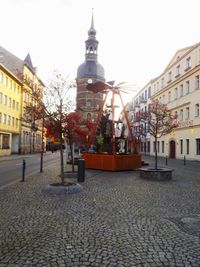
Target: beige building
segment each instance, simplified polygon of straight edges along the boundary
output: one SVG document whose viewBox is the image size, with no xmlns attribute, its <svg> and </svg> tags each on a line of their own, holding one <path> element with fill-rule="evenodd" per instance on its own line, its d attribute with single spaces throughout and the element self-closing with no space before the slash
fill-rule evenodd
<svg viewBox="0 0 200 267">
<path fill-rule="evenodd" d="M 156 99 L 167 105 L 172 112 L 177 115 L 179 126 L 171 133 L 162 137 L 158 141 L 158 156 L 166 156 L 172 158 L 185 158 L 191 160 L 200 160 L 200 43 L 178 50 L 162 74 L 161 74 L 156 78 L 152 80 L 134 97 L 133 102 L 135 117 L 137 116 L 137 112 L 141 111 L 145 111 L 150 103 L 150 100 L 146 101 L 145 92 L 147 88 L 151 88 L 151 100 Z M 148 152 L 153 155 L 154 153 L 154 139 L 148 135 L 148 125 L 147 127 L 147 132 L 148 140 L 142 137 L 141 142 L 141 153 Z M 138 121 L 135 118 L 134 122 Z M 146 145 L 143 144 L 147 141 Z"/>
</svg>

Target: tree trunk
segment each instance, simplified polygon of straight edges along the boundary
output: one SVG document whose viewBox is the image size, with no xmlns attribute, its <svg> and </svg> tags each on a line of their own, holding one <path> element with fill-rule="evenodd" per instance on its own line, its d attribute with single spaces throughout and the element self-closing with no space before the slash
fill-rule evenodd
<svg viewBox="0 0 200 267">
<path fill-rule="evenodd" d="M 157 137 L 155 137 L 155 168 L 157 171 L 157 159 L 158 161 L 157 154 Z"/>
<path fill-rule="evenodd" d="M 61 175 L 60 173 L 61 177 L 61 181 L 64 185 L 64 165 L 63 154 L 62 139 L 62 132 L 60 135 L 60 158 L 61 162 L 60 160 L 61 164 L 60 166 L 61 168 Z"/>
<path fill-rule="evenodd" d="M 72 166 L 72 172 L 74 172 L 74 160 L 73 147 L 71 139 L 69 141 L 71 156 Z"/>
</svg>

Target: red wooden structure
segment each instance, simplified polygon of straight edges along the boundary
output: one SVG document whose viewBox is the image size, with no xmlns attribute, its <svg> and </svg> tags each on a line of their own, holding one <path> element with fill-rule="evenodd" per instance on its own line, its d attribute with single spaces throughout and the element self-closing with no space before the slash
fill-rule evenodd
<svg viewBox="0 0 200 267">
<path fill-rule="evenodd" d="M 86 168 L 97 169 L 116 171 L 125 170 L 133 170 L 141 167 L 141 155 L 137 153 L 137 148 L 135 140 L 130 125 L 121 94 L 121 90 L 120 86 L 125 83 L 121 83 L 115 86 L 113 81 L 108 83 L 98 82 L 87 85 L 87 89 L 92 91 L 95 93 L 100 92 L 105 94 L 105 97 L 103 105 L 100 109 L 98 113 L 96 127 L 94 130 L 94 135 L 96 131 L 103 112 L 103 109 L 110 91 L 112 95 L 111 98 L 112 128 L 112 154 L 99 153 L 95 154 L 88 153 L 84 153 L 82 157 L 85 159 L 86 164 Z M 131 152 L 128 154 L 116 154 L 116 150 L 115 123 L 115 96 L 118 95 L 120 99 L 128 128 L 130 136 L 131 146 Z M 91 143 L 87 145 L 91 146 Z"/>
</svg>

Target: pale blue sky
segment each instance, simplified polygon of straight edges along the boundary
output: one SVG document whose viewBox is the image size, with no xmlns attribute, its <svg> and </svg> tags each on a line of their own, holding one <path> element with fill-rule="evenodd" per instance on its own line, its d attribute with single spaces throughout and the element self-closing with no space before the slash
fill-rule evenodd
<svg viewBox="0 0 200 267">
<path fill-rule="evenodd" d="M 87 34 L 91 21 L 91 11 L 94 7 L 94 22 L 97 33 L 96 37 L 99 42 L 98 57 L 99 62 L 104 66 L 107 80 L 125 81 L 136 85 L 142 87 L 151 79 L 159 75 L 164 69 L 176 51 L 181 48 L 200 42 L 199 20 L 200 0 L 194 0 L 113 0 L 0 0 L 1 17 L 0 15 L 1 35 L 0 44 L 11 52 L 23 59 L 29 51 L 34 65 L 38 67 L 39 74 L 44 81 L 53 69 L 57 69 L 73 78 L 76 78 L 76 71 L 79 65 L 84 61 L 85 45 Z"/>
</svg>

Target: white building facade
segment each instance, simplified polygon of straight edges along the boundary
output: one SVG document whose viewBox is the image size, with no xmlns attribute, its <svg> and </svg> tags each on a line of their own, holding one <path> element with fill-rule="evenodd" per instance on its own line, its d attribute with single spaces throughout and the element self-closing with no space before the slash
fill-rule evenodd
<svg viewBox="0 0 200 267">
<path fill-rule="evenodd" d="M 165 104 L 167 104 L 168 107 L 175 115 L 176 113 L 179 125 L 173 132 L 160 138 L 158 145 L 158 154 L 161 156 L 167 156 L 170 158 L 183 158 L 184 156 L 188 159 L 193 160 L 200 160 L 200 43 L 180 50 L 178 50 L 163 73 L 155 79 L 152 85 L 153 90 L 152 99 L 156 99 Z M 150 145 L 153 151 L 153 139 Z"/>
<path fill-rule="evenodd" d="M 147 110 L 152 100 L 159 100 L 159 102 L 166 104 L 173 114 L 177 114 L 178 124 L 180 125 L 169 134 L 164 136 L 159 139 L 157 144 L 158 154 L 160 156 L 172 158 L 185 158 L 189 160 L 200 160 L 200 43 L 195 44 L 195 45 L 178 50 L 162 74 L 149 82 L 133 99 L 134 121 L 136 128 L 137 126 L 137 112 Z M 154 156 L 154 138 L 148 135 L 148 125 L 146 125 L 147 132 L 146 136 L 141 138 L 141 144 L 140 149 L 141 153 L 148 153 Z M 151 90 L 151 96 L 149 99 L 148 90 Z"/>
</svg>

